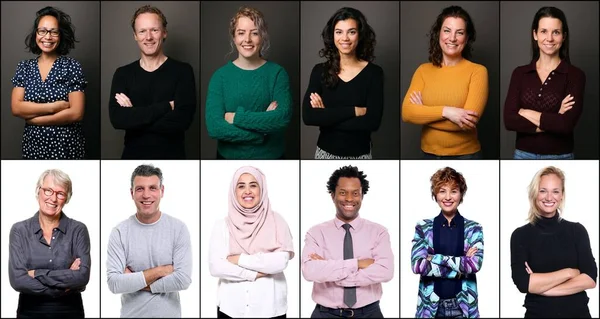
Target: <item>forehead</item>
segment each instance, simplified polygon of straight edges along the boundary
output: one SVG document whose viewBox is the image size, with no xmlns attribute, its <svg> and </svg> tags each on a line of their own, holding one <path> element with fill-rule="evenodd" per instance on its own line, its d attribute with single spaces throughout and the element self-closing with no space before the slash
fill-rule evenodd
<svg viewBox="0 0 600 319">
<path fill-rule="evenodd" d="M 133 181 L 134 187 L 136 186 L 140 186 L 157 185 L 160 183 L 160 179 L 155 175 L 151 175 L 153 176 L 136 176 Z"/>
<path fill-rule="evenodd" d="M 360 189 L 361 187 L 360 179 L 355 177 L 340 177 L 336 186 L 336 188 L 346 189 L 347 190 L 351 190 Z"/>
<path fill-rule="evenodd" d="M 49 187 L 55 190 L 56 191 L 65 191 L 64 187 L 54 179 L 54 177 L 50 175 L 47 175 L 42 182 L 42 187 L 47 188 Z"/>
<path fill-rule="evenodd" d="M 539 20 L 538 24 L 538 28 L 541 29 L 562 29 L 562 23 L 559 19 L 551 17 L 544 17 Z"/>
<path fill-rule="evenodd" d="M 443 27 L 447 27 L 451 29 L 465 29 L 466 24 L 464 20 L 462 18 L 458 17 L 448 17 L 443 21 L 442 25 Z"/>
<path fill-rule="evenodd" d="M 343 20 L 338 21 L 335 25 L 334 29 L 338 29 L 345 30 L 355 28 L 359 27 L 358 26 L 357 20 L 350 18 L 349 19 Z"/>
<path fill-rule="evenodd" d="M 457 189 L 459 188 L 457 183 L 456 182 L 452 180 L 453 181 L 449 181 L 443 184 L 440 184 L 438 190 L 445 189 L 450 189 L 448 190 Z"/>
<path fill-rule="evenodd" d="M 47 16 L 43 16 L 39 21 L 38 26 L 51 26 L 58 27 L 58 21 L 55 17 L 50 15 L 45 15 Z"/>
<path fill-rule="evenodd" d="M 253 175 L 248 173 L 243 173 L 238 179 L 237 183 L 246 183 L 257 182 L 257 180 Z"/>
<path fill-rule="evenodd" d="M 236 24 L 236 29 L 256 29 L 256 26 L 254 21 L 248 17 L 242 16 L 243 17 L 239 17 Z"/>
<path fill-rule="evenodd" d="M 135 27 L 137 28 L 152 27 L 158 27 L 162 26 L 162 21 L 157 13 L 143 13 L 138 15 L 135 21 Z"/>
<path fill-rule="evenodd" d="M 560 187 L 562 183 L 561 179 L 555 174 L 547 174 L 549 175 L 545 175 L 540 178 L 540 187 Z"/>
</svg>

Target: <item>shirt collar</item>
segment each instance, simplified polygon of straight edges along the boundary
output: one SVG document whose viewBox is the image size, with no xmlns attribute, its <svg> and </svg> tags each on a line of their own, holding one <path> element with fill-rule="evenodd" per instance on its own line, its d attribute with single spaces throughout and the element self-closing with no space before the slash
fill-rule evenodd
<svg viewBox="0 0 600 319">
<path fill-rule="evenodd" d="M 41 226 L 39 222 L 39 211 L 35 213 L 35 215 L 31 218 L 30 227 L 30 231 L 35 234 L 41 231 Z M 61 231 L 62 233 L 66 233 L 68 228 L 69 218 L 63 213 L 65 212 L 60 212 L 59 225 L 55 228 Z"/>
<path fill-rule="evenodd" d="M 364 220 L 359 216 L 349 223 L 351 226 L 355 231 L 359 230 L 362 225 L 364 224 Z M 342 224 L 343 225 L 347 222 L 342 221 L 336 217 L 334 220 L 335 227 L 338 229 L 342 228 Z"/>
<path fill-rule="evenodd" d="M 569 69 L 570 63 L 564 59 L 559 63 L 559 64 L 554 71 L 557 72 L 567 74 Z M 525 72 L 537 72 L 536 63 L 538 61 L 532 61 L 528 66 L 527 64 Z"/>
<path fill-rule="evenodd" d="M 454 216 L 450 222 L 450 227 L 454 227 L 459 223 L 464 222 L 464 219 L 459 212 L 458 210 L 455 216 Z M 439 224 L 441 226 L 448 225 L 448 224 L 447 220 L 442 211 L 441 210 L 439 214 L 434 220 L 434 222 Z"/>
</svg>

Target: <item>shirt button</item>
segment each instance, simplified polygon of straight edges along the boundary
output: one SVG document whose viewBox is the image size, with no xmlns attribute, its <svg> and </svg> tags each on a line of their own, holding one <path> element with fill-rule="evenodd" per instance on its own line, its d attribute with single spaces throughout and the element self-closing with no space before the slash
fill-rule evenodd
<svg viewBox="0 0 600 319">
<path fill-rule="evenodd" d="M 49 247 L 50 250 L 52 247 Z"/>
<path fill-rule="evenodd" d="M 538 97 L 541 97 L 541 94 L 538 94 Z"/>
<path fill-rule="evenodd" d="M 551 77 L 548 77 L 548 80 L 551 80 Z"/>
<path fill-rule="evenodd" d="M 544 88 L 540 88 L 540 91 L 544 90 L 542 89 Z"/>
<path fill-rule="evenodd" d="M 55 239 L 55 237 L 52 237 L 52 239 Z"/>
<path fill-rule="evenodd" d="M 49 262 L 52 262 L 52 259 L 50 259 Z"/>
</svg>

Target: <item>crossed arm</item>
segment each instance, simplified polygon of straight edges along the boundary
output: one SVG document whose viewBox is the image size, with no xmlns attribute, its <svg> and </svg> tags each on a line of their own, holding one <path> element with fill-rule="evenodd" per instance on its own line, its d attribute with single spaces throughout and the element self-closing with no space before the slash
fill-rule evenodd
<svg viewBox="0 0 600 319">
<path fill-rule="evenodd" d="M 81 121 L 83 119 L 85 102 L 85 95 L 83 91 L 73 91 L 68 94 L 68 101 L 59 100 L 51 103 L 37 103 L 24 100 L 25 92 L 25 88 L 21 87 L 16 87 L 12 89 L 11 100 L 11 110 L 13 115 L 21 118 L 31 125 L 65 125 Z"/>
</svg>

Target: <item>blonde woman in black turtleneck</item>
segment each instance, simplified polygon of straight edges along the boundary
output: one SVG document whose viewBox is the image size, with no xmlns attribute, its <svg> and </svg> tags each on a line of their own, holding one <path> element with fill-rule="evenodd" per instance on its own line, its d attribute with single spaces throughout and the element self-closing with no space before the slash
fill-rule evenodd
<svg viewBox="0 0 600 319">
<path fill-rule="evenodd" d="M 538 317 L 589 318 L 588 297 L 585 290 L 595 288 L 597 278 L 597 266 L 591 248 L 588 234 L 584 226 L 579 223 L 568 221 L 562 218 L 565 195 L 565 177 L 563 171 L 550 165 L 538 171 L 529 185 L 529 198 L 530 202 L 529 223 L 516 229 L 511 236 L 511 267 L 513 281 L 521 293 L 526 293 L 524 305 L 526 309 L 525 318 L 534 318 Z"/>
</svg>

